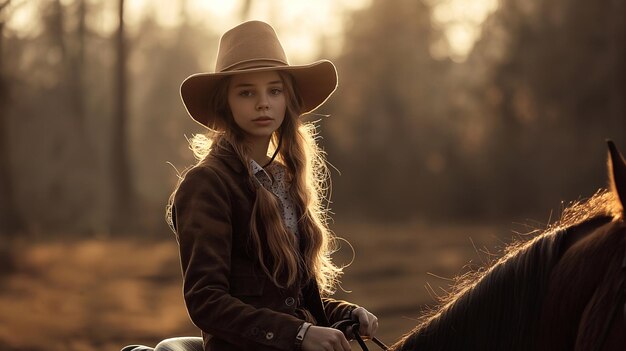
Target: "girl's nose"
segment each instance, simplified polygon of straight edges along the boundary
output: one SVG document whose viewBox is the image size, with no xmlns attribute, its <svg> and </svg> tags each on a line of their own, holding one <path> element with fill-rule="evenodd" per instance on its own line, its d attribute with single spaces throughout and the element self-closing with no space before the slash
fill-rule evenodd
<svg viewBox="0 0 626 351">
<path fill-rule="evenodd" d="M 266 95 L 264 94 L 260 94 L 257 103 L 257 107 L 256 105 L 257 110 L 261 111 L 269 109 L 269 101 Z"/>
</svg>

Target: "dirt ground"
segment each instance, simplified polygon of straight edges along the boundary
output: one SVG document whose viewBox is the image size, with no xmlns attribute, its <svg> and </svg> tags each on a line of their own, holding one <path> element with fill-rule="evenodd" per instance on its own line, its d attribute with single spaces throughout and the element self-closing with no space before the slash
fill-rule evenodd
<svg viewBox="0 0 626 351">
<path fill-rule="evenodd" d="M 105 239 L 59 240 L 35 243 L 21 242 L 13 249 L 21 252 L 12 273 L 0 275 L 0 351 L 71 351 L 118 350 L 126 344 L 143 344 L 153 346 L 160 340 L 167 337 L 199 334 L 189 320 L 182 300 L 180 270 L 176 241 L 172 238 L 120 240 Z M 356 253 L 353 264 L 345 270 L 342 286 L 348 292 L 340 291 L 334 296 L 362 305 L 378 316 L 380 321 L 379 338 L 389 345 L 411 329 L 420 315 L 451 282 L 450 278 L 472 266 L 481 265 L 493 257 L 489 252 L 497 252 L 512 235 L 510 230 L 491 226 L 444 226 L 413 223 L 389 226 L 352 223 L 334 225 L 334 232 L 350 241 Z M 352 251 L 345 242 L 335 258 L 338 264 L 347 264 L 352 258 Z"/>
</svg>

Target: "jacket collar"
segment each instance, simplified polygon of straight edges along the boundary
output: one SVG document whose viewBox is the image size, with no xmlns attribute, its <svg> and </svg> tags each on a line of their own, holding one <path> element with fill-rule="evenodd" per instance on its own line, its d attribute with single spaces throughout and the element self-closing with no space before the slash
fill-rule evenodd
<svg viewBox="0 0 626 351">
<path fill-rule="evenodd" d="M 215 147 L 211 149 L 210 155 L 216 158 L 221 160 L 228 166 L 236 172 L 241 173 L 245 172 L 247 168 L 245 166 L 238 157 L 236 152 L 234 148 L 230 142 L 222 138 Z"/>
</svg>

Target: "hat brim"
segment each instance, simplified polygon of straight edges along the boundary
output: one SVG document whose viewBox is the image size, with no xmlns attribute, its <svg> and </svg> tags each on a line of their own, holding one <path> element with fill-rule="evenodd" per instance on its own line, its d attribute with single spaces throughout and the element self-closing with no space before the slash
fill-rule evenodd
<svg viewBox="0 0 626 351">
<path fill-rule="evenodd" d="M 190 76 L 183 81 L 180 88 L 181 97 L 188 114 L 197 122 L 211 129 L 215 129 L 218 116 L 209 108 L 209 97 L 214 93 L 218 83 L 224 77 L 240 74 L 267 71 L 285 71 L 293 76 L 295 85 L 300 93 L 303 102 L 300 114 L 311 112 L 324 103 L 337 88 L 337 72 L 333 63 L 327 60 L 322 60 L 306 65 L 293 65 L 250 68 L 251 69 L 210 73 L 198 73 Z"/>
</svg>

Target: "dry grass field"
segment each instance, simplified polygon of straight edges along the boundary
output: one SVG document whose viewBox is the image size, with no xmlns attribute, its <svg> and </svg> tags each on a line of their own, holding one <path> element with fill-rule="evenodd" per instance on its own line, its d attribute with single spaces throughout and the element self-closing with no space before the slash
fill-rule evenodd
<svg viewBox="0 0 626 351">
<path fill-rule="evenodd" d="M 12 273 L 0 275 L 0 350 L 7 351 L 105 351 L 118 350 L 125 344 L 140 343 L 152 346 L 162 338 L 185 335 L 199 335 L 194 326 L 189 322 L 181 296 L 180 272 L 176 242 L 172 237 L 159 240 L 115 240 L 109 239 L 55 240 L 44 243 L 18 243 L 15 249 L 20 253 Z M 351 223 L 334 225 L 334 230 L 352 244 L 356 253 L 353 263 L 346 271 L 342 287 L 351 293 L 340 291 L 335 296 L 363 305 L 380 317 L 379 337 L 389 344 L 411 329 L 422 312 L 450 283 L 450 278 L 466 270 L 469 265 L 481 265 L 491 257 L 485 252 L 497 252 L 511 236 L 510 229 L 491 226 L 447 226 L 412 223 L 392 226 Z M 351 260 L 352 252 L 345 243 L 336 255 L 336 261 L 343 264 Z"/>
</svg>

